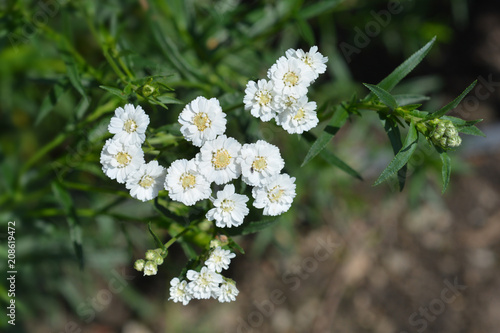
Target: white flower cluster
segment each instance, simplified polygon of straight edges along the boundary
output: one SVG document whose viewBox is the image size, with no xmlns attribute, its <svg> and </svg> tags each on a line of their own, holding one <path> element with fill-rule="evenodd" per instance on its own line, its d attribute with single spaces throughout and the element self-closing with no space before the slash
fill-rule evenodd
<svg viewBox="0 0 500 333">
<path fill-rule="evenodd" d="M 236 227 L 242 224 L 245 217 L 249 212 L 247 205 L 249 198 L 243 194 L 236 194 L 234 184 L 227 184 L 240 177 L 247 184 L 254 187 L 252 192 L 255 207 L 263 210 L 265 215 L 279 215 L 288 210 L 295 196 L 295 178 L 280 173 L 284 166 L 284 162 L 277 147 L 271 144 L 261 140 L 255 143 L 241 145 L 235 138 L 225 136 L 226 122 L 226 117 L 217 99 L 213 98 L 209 100 L 201 96 L 188 103 L 179 116 L 179 121 L 181 125 L 181 131 L 187 141 L 201 149 L 191 160 L 182 159 L 174 161 L 167 170 L 164 186 L 172 200 L 178 201 L 190 206 L 201 200 L 210 198 L 214 207 L 206 213 L 207 220 L 214 221 L 217 227 Z M 226 186 L 212 197 L 211 183 Z"/>
<path fill-rule="evenodd" d="M 149 123 L 149 118 L 140 106 L 135 107 L 131 104 L 126 104 L 124 108 L 118 107 L 115 111 L 115 115 L 111 119 L 108 129 L 110 133 L 114 134 L 113 138 L 107 140 L 101 152 L 100 161 L 102 165 L 103 172 L 112 179 L 116 179 L 120 183 L 125 183 L 126 188 L 130 191 L 131 196 L 142 201 L 147 201 L 155 198 L 163 187 L 163 182 L 166 172 L 165 168 L 159 165 L 157 161 L 151 161 L 147 164 L 144 159 L 144 153 L 141 147 L 145 140 L 145 132 Z"/>
<path fill-rule="evenodd" d="M 209 258 L 205 261 L 205 265 L 201 268 L 200 272 L 193 270 L 188 270 L 186 276 L 188 280 L 179 280 L 179 278 L 173 278 L 170 282 L 170 295 L 169 300 L 176 302 L 181 302 L 186 306 L 191 299 L 205 299 L 214 298 L 221 302 L 230 302 L 235 300 L 239 292 L 233 280 L 226 278 L 220 274 L 224 269 L 228 269 L 231 259 L 235 257 L 235 254 L 218 246 L 212 249 Z"/>
<path fill-rule="evenodd" d="M 267 71 L 268 80 L 249 81 L 246 87 L 244 99 L 245 109 L 250 111 L 253 116 L 264 121 L 275 119 L 276 123 L 281 126 L 290 134 L 300 134 L 317 126 L 319 121 L 316 112 L 316 102 L 309 102 L 307 96 L 308 88 L 320 75 L 326 71 L 326 63 L 329 59 L 318 52 L 317 46 L 312 46 L 309 51 L 288 49 L 285 56 L 280 57 L 272 67 Z"/>
</svg>

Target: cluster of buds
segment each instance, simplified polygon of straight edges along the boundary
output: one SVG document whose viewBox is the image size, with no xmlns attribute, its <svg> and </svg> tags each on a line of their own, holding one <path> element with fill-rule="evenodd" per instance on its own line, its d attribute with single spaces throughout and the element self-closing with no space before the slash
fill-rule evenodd
<svg viewBox="0 0 500 333">
<path fill-rule="evenodd" d="M 452 122 L 448 120 L 436 119 L 429 121 L 429 123 L 433 129 L 430 136 L 434 144 L 444 149 L 448 149 L 458 147 L 462 141 L 459 135 L 457 130 Z"/>
<path fill-rule="evenodd" d="M 134 268 L 138 271 L 143 271 L 145 276 L 156 275 L 158 270 L 158 265 L 162 264 L 166 255 L 166 253 L 162 248 L 158 248 L 153 250 L 148 250 L 145 254 L 145 259 L 141 259 L 137 260 L 134 264 Z"/>
</svg>

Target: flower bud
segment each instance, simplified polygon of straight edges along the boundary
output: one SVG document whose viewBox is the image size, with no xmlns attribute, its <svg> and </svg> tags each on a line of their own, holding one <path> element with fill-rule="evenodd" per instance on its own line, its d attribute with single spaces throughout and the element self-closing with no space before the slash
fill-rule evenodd
<svg viewBox="0 0 500 333">
<path fill-rule="evenodd" d="M 434 144 L 444 149 L 454 148 L 459 146 L 461 143 L 461 139 L 458 132 L 456 128 L 452 122 L 448 120 L 436 119 L 429 121 L 429 125 L 433 126 L 434 128 L 430 136 Z"/>
<path fill-rule="evenodd" d="M 145 259 L 150 261 L 155 260 L 155 259 L 158 254 L 155 250 L 148 250 L 145 254 Z"/>
<path fill-rule="evenodd" d="M 145 264 L 145 260 L 141 259 L 137 260 L 136 260 L 134 264 L 134 269 L 136 269 L 138 271 L 142 271 L 144 268 Z"/>
<path fill-rule="evenodd" d="M 144 266 L 143 272 L 144 270 L 144 276 L 148 275 L 149 276 L 158 274 L 157 273 L 157 264 L 153 261 L 147 261 Z"/>
<path fill-rule="evenodd" d="M 142 94 L 146 97 L 147 97 L 153 94 L 155 91 L 156 90 L 155 87 L 148 84 L 147 84 L 142 87 Z"/>
</svg>

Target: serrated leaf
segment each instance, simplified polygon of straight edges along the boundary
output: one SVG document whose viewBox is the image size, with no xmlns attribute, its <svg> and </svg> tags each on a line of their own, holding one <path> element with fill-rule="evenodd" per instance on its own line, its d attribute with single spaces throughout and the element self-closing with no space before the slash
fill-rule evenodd
<svg viewBox="0 0 500 333">
<path fill-rule="evenodd" d="M 67 92 L 68 88 L 67 81 L 64 80 L 56 83 L 43 100 L 40 108 L 35 122 L 35 126 L 37 125 L 52 111 L 62 95 Z"/>
<path fill-rule="evenodd" d="M 414 94 L 400 94 L 398 95 L 393 95 L 393 96 L 398 104 L 398 105 L 403 106 L 420 103 L 421 102 L 426 101 L 430 99 L 430 97 L 422 95 Z"/>
<path fill-rule="evenodd" d="M 397 172 L 405 166 L 409 160 L 415 150 L 417 146 L 418 140 L 418 133 L 415 126 L 414 122 L 411 122 L 409 130 L 402 149 L 400 150 L 379 177 L 373 185 L 377 185 L 381 183 L 386 180 Z"/>
<path fill-rule="evenodd" d="M 442 193 L 443 195 L 448 186 L 450 180 L 451 170 L 451 163 L 450 159 L 448 155 L 445 151 L 441 151 L 440 153 L 440 157 L 442 162 L 442 179 L 443 185 Z"/>
<path fill-rule="evenodd" d="M 127 100 L 128 96 L 129 95 L 125 93 L 121 90 L 114 87 L 113 87 L 101 85 L 99 87 L 102 89 L 107 91 L 119 97 L 124 100 Z"/>
<path fill-rule="evenodd" d="M 160 239 L 152 229 L 151 224 L 151 222 L 149 222 L 148 225 L 148 230 L 152 236 L 154 240 L 157 247 L 162 249 L 165 250 L 166 250 L 163 243 Z"/>
<path fill-rule="evenodd" d="M 487 136 L 478 128 L 474 126 L 456 126 L 457 131 L 468 135 L 471 135 L 485 137 Z"/>
<path fill-rule="evenodd" d="M 387 106 L 392 110 L 393 110 L 398 107 L 398 105 L 395 99 L 390 93 L 379 87 L 375 85 L 363 83 L 364 86 L 366 87 L 377 96 L 380 101 Z"/>
<path fill-rule="evenodd" d="M 430 50 L 436 39 L 435 37 L 423 47 L 412 55 L 399 66 L 390 74 L 379 83 L 378 82 L 377 86 L 389 92 L 404 78 L 422 61 Z M 364 101 L 370 100 L 374 95 L 372 92 L 365 97 Z"/>
<path fill-rule="evenodd" d="M 448 112 L 453 109 L 457 107 L 462 100 L 475 86 L 477 82 L 477 80 L 475 80 L 472 84 L 467 87 L 458 97 L 439 110 L 435 112 L 430 114 L 424 118 L 424 121 L 439 118 L 443 116 Z"/>
<path fill-rule="evenodd" d="M 330 141 L 334 136 L 346 122 L 349 115 L 347 110 L 343 106 L 338 105 L 335 112 L 329 123 L 325 128 L 318 138 L 313 144 L 306 155 L 303 162 L 302 161 L 301 167 L 303 166 L 323 150 Z"/>
<path fill-rule="evenodd" d="M 320 152 L 320 155 L 324 160 L 340 169 L 345 172 L 351 176 L 360 180 L 363 180 L 362 176 L 355 170 L 339 158 L 334 154 L 328 150 L 324 150 Z"/>
</svg>

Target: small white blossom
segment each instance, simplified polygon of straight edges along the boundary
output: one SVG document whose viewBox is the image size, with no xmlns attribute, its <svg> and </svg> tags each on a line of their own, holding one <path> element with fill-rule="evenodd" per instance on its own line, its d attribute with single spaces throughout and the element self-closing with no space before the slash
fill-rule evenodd
<svg viewBox="0 0 500 333">
<path fill-rule="evenodd" d="M 235 254 L 228 250 L 223 249 L 220 247 L 216 247 L 211 253 L 209 258 L 205 261 L 205 265 L 206 265 L 208 269 L 219 273 L 224 269 L 228 269 L 232 258 L 236 256 Z"/>
<path fill-rule="evenodd" d="M 153 261 L 147 261 L 144 266 L 143 268 L 144 276 L 147 276 L 156 275 L 158 270 L 157 268 L 157 264 Z"/>
<path fill-rule="evenodd" d="M 132 145 L 127 145 L 117 140 L 112 139 L 108 139 L 105 144 L 101 152 L 100 159 L 103 171 L 110 179 L 115 179 L 120 183 L 125 183 L 129 175 L 137 171 L 144 162 L 144 153 L 140 146 Z"/>
<path fill-rule="evenodd" d="M 291 177 L 287 174 L 280 174 L 269 179 L 267 183 L 262 186 L 252 188 L 252 195 L 255 200 L 253 204 L 256 208 L 263 209 L 263 215 L 267 215 L 274 216 L 279 215 L 287 211 L 290 207 L 296 194 L 295 191 L 296 186 L 294 177 Z"/>
<path fill-rule="evenodd" d="M 194 205 L 197 201 L 209 198 L 211 194 L 210 183 L 200 172 L 194 159 L 189 160 L 181 159 L 173 162 L 168 169 L 164 184 L 165 189 L 169 191 L 169 195 L 172 200 L 181 202 L 188 206 Z"/>
<path fill-rule="evenodd" d="M 251 186 L 258 186 L 263 184 L 269 178 L 280 173 L 284 166 L 284 161 L 280 154 L 279 148 L 263 140 L 260 140 L 255 143 L 243 145 L 240 155 L 239 162 L 242 172 L 242 180 L 247 184 Z"/>
<path fill-rule="evenodd" d="M 118 140 L 126 145 L 136 145 L 140 146 L 146 139 L 145 132 L 150 121 L 148 116 L 144 111 L 141 106 L 134 107 L 132 104 L 126 104 L 124 108 L 118 107 L 115 111 L 115 116 L 111 118 L 111 120 L 108 129 L 110 133 L 115 134 L 113 139 Z"/>
<path fill-rule="evenodd" d="M 143 259 L 138 259 L 140 260 L 136 260 L 134 264 L 134 269 L 136 269 L 138 271 L 143 271 L 145 264 L 145 260 Z"/>
<path fill-rule="evenodd" d="M 225 114 L 220 106 L 219 102 L 215 97 L 208 100 L 204 97 L 200 96 L 188 104 L 179 115 L 179 122 L 181 125 L 181 131 L 187 141 L 191 141 L 195 146 L 200 147 L 208 140 L 214 140 L 216 136 L 224 133 L 226 128 L 226 121 Z"/>
<path fill-rule="evenodd" d="M 292 112 L 296 110 L 297 108 L 299 99 L 303 97 L 303 96 L 298 97 L 283 95 L 277 95 L 275 99 L 274 107 L 275 107 L 276 114 L 275 119 L 282 113 L 287 112 Z"/>
<path fill-rule="evenodd" d="M 223 277 L 219 274 L 214 271 L 210 270 L 205 266 L 198 272 L 193 270 L 189 270 L 186 275 L 186 276 L 191 282 L 188 283 L 188 289 L 192 294 L 194 298 L 199 299 L 208 299 L 212 296 L 218 294 L 219 290 L 219 284 L 223 282 Z"/>
<path fill-rule="evenodd" d="M 273 85 L 272 81 L 267 81 L 264 79 L 260 79 L 257 83 L 253 81 L 248 81 L 245 91 L 245 95 L 243 101 L 245 105 L 245 110 L 250 110 L 252 116 L 259 118 L 263 121 L 268 121 L 274 118 L 276 112 L 274 109 L 274 99 L 275 93 L 273 89 Z"/>
<path fill-rule="evenodd" d="M 221 228 L 228 227 L 238 226 L 242 224 L 245 216 L 250 212 L 246 204 L 249 199 L 247 196 L 235 193 L 235 187 L 231 184 L 227 184 L 223 190 L 217 192 L 217 198 L 213 200 L 214 207 L 207 212 L 206 218 L 211 221 L 215 220 L 216 226 Z"/>
<path fill-rule="evenodd" d="M 308 102 L 307 96 L 303 96 L 296 103 L 294 108 L 290 108 L 276 116 L 276 123 L 281 126 L 289 133 L 292 134 L 296 133 L 301 135 L 304 131 L 308 131 L 313 128 L 316 127 L 319 122 L 316 112 L 316 102 Z"/>
<path fill-rule="evenodd" d="M 141 165 L 139 169 L 128 177 L 126 185 L 126 188 L 130 190 L 130 195 L 135 198 L 142 201 L 146 201 L 154 199 L 162 188 L 166 174 L 166 169 L 158 164 L 158 162 L 154 160 L 146 164 Z"/>
<path fill-rule="evenodd" d="M 169 300 L 173 300 L 174 303 L 182 302 L 183 305 L 187 305 L 190 301 L 192 299 L 192 295 L 187 287 L 187 281 L 183 280 L 184 281 L 180 281 L 178 278 L 173 278 L 170 282 L 171 287 L 170 288 L 170 295 Z"/>
<path fill-rule="evenodd" d="M 274 84 L 274 91 L 279 95 L 293 96 L 297 98 L 307 94 L 307 88 L 314 79 L 314 73 L 301 61 L 295 58 L 289 59 L 285 57 L 280 57 L 274 65 L 268 70 L 268 76 Z"/>
<path fill-rule="evenodd" d="M 236 287 L 234 281 L 229 281 L 225 280 L 219 287 L 219 291 L 217 295 L 218 301 L 222 303 L 224 302 L 228 302 L 235 301 L 236 297 L 239 293 L 239 291 Z"/>
<path fill-rule="evenodd" d="M 318 52 L 318 46 L 312 46 L 309 51 L 310 52 L 305 52 L 301 49 L 296 50 L 292 49 L 287 50 L 286 53 L 287 58 L 297 58 L 309 67 L 313 71 L 314 75 L 314 79 L 317 79 L 319 75 L 326 71 L 326 62 L 328 61 L 328 57 L 324 57 L 321 53 Z"/>
<path fill-rule="evenodd" d="M 241 173 L 241 169 L 237 161 L 240 153 L 241 145 L 238 141 L 233 138 L 222 135 L 213 140 L 208 141 L 201 147 L 200 152 L 197 156 L 197 160 L 199 165 L 199 169 L 208 180 L 210 182 L 214 182 L 218 185 L 224 184 L 239 177 Z"/>
</svg>

